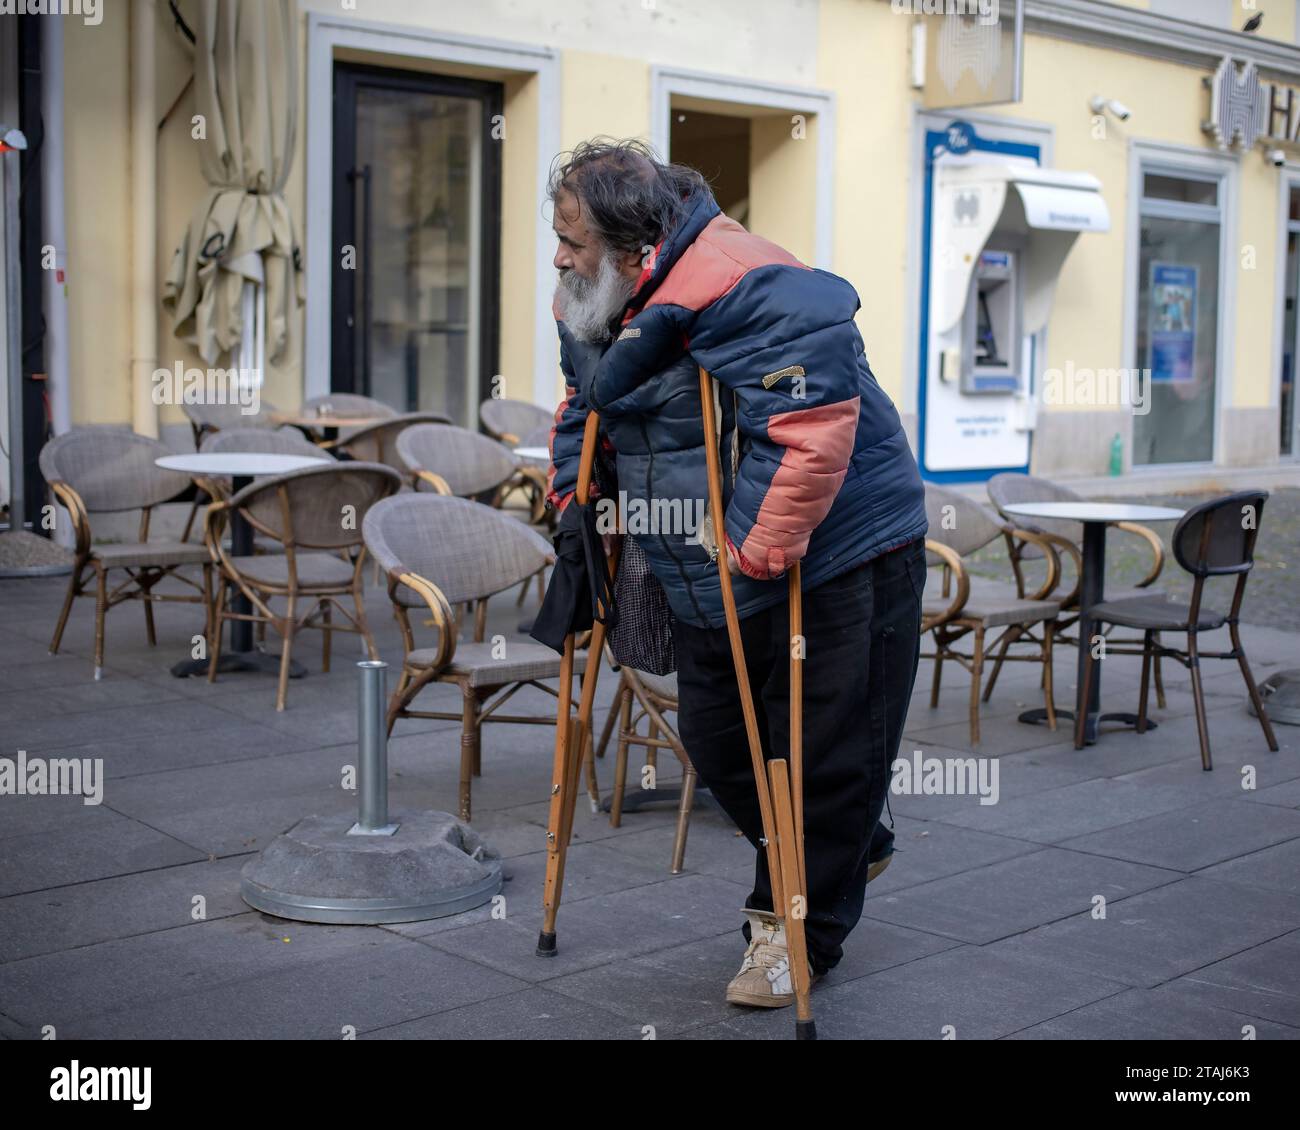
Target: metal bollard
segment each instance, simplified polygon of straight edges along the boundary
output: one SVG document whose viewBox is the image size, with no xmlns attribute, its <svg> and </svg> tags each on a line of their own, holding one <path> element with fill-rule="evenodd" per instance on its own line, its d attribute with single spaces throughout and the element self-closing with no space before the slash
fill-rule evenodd
<svg viewBox="0 0 1300 1130">
<path fill-rule="evenodd" d="M 386 673 L 388 665 L 384 662 L 367 660 L 358 663 L 361 679 L 358 723 L 359 779 L 358 783 L 359 819 L 349 831 L 349 835 L 393 835 L 399 826 L 388 822 L 388 786 L 386 704 Z"/>
</svg>

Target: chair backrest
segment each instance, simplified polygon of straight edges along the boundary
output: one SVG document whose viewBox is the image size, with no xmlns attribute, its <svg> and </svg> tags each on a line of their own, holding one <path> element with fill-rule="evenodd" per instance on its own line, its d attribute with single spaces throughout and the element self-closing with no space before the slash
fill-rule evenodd
<svg viewBox="0 0 1300 1130">
<path fill-rule="evenodd" d="M 362 544 L 361 526 L 373 505 L 400 489 L 401 477 L 388 466 L 359 462 L 329 463 L 256 480 L 231 497 L 230 508 L 242 510 L 257 530 L 286 544 L 309 549 L 344 549 Z"/>
<path fill-rule="evenodd" d="M 396 445 L 399 456 L 411 472 L 426 470 L 435 473 L 446 481 L 455 495 L 465 498 L 495 489 L 515 472 L 516 462 L 512 452 L 497 441 L 477 433 L 449 424 L 418 424 L 406 428 L 397 436 Z"/>
<path fill-rule="evenodd" d="M 1008 513 L 1003 509 L 1006 504 L 1038 502 L 1076 502 L 1085 500 L 1080 494 L 1048 479 L 1014 472 L 996 474 L 986 483 L 989 497 L 995 508 L 1012 524 L 1025 529 L 1041 531 L 1059 536 L 1080 547 L 1082 543 L 1084 530 L 1081 522 L 1059 519 L 1030 518 Z"/>
<path fill-rule="evenodd" d="M 518 440 L 545 427 L 548 431 L 554 422 L 554 412 L 527 401 L 502 398 L 488 398 L 480 404 L 480 419 L 484 427 L 494 438 L 504 441 L 504 437 L 511 436 Z"/>
<path fill-rule="evenodd" d="M 380 420 L 375 423 L 355 430 L 338 444 L 338 449 L 345 452 L 355 460 L 383 463 L 405 475 L 407 468 L 396 448 L 397 437 L 407 428 L 413 425 L 427 423 L 446 424 L 450 422 L 446 416 L 434 413 L 407 413 Z"/>
<path fill-rule="evenodd" d="M 274 429 L 277 425 L 271 417 L 276 410 L 274 406 L 265 400 L 260 400 L 256 413 L 245 413 L 239 404 L 183 404 L 183 411 L 198 433 L 216 432 L 232 429 Z"/>
<path fill-rule="evenodd" d="M 347 393 L 331 393 L 310 398 L 304 401 L 302 407 L 305 415 L 315 410 L 327 410 L 331 414 L 339 416 L 389 418 L 398 415 L 398 411 L 382 401 L 363 395 Z"/>
<path fill-rule="evenodd" d="M 1267 491 L 1251 490 L 1235 493 L 1203 503 L 1188 510 L 1178 522 L 1171 538 L 1173 552 L 1180 565 L 1195 576 L 1248 573 L 1253 565 L 1253 552 L 1264 505 L 1269 495 Z"/>
<path fill-rule="evenodd" d="M 965 557 L 988 544 L 1002 533 L 1002 524 L 989 508 L 958 493 L 927 482 L 925 486 L 925 503 L 929 525 L 928 538 L 948 546 L 960 556 Z"/>
<path fill-rule="evenodd" d="M 175 454 L 164 443 L 129 431 L 106 428 L 78 428 L 51 439 L 40 451 L 39 465 L 46 482 L 65 482 L 77 492 L 89 512 L 127 511 L 148 508 L 169 500 L 184 492 L 191 484 L 190 475 L 157 467 L 154 461 L 159 457 Z"/>
<path fill-rule="evenodd" d="M 319 458 L 329 458 L 331 453 L 312 443 L 294 429 L 271 430 L 263 428 L 237 428 L 218 432 L 205 437 L 200 449 L 204 453 L 252 453 L 298 455 Z"/>
<path fill-rule="evenodd" d="M 532 575 L 554 557 L 550 543 L 526 525 L 496 510 L 466 499 L 430 494 L 407 493 L 381 501 L 367 513 L 363 528 L 367 548 L 387 573 L 415 573 L 436 584 L 451 604 L 480 599 L 511 588 Z M 410 591 L 398 590 L 403 603 L 417 605 L 422 601 Z"/>
</svg>

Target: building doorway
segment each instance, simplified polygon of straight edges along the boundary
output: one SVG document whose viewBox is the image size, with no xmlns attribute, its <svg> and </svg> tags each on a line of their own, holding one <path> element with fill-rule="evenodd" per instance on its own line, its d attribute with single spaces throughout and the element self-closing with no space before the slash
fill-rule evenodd
<svg viewBox="0 0 1300 1130">
<path fill-rule="evenodd" d="M 496 369 L 499 330 L 500 147 L 490 143 L 491 131 L 500 119 L 503 91 L 498 83 L 339 63 L 334 70 L 332 332 L 331 390 L 372 396 L 400 411 L 437 411 L 470 428 Z"/>
</svg>

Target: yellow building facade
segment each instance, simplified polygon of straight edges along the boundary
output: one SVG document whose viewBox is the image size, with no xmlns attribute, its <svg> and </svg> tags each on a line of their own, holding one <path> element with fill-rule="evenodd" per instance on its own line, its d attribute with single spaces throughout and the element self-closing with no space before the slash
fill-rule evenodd
<svg viewBox="0 0 1300 1130">
<path fill-rule="evenodd" d="M 359 0 L 299 0 L 297 146 L 285 192 L 301 241 L 306 296 L 283 359 L 265 373 L 264 396 L 282 408 L 333 390 L 367 391 L 403 409 L 433 408 L 475 427 L 477 402 L 495 391 L 550 407 L 562 396 L 551 306 L 554 243 L 543 202 L 553 156 L 592 135 L 641 138 L 710 176 L 723 209 L 809 263 L 847 277 L 862 296 L 858 322 L 873 369 L 902 412 L 928 478 L 976 483 L 1000 468 L 1082 480 L 1124 491 L 1225 485 L 1247 474 L 1261 485 L 1300 482 L 1294 401 L 1300 185 L 1300 92 L 1296 0 L 1188 0 L 1184 3 L 1025 0 L 1021 101 L 928 111 L 915 29 L 925 6 L 877 0 Z M 179 407 L 149 408 L 138 392 L 152 370 L 203 364 L 174 334 L 156 294 L 204 184 L 192 143 L 192 61 L 163 0 L 105 0 L 98 25 L 67 17 L 62 26 L 70 423 L 129 423 L 183 445 L 187 431 Z M 1016 192 L 1028 166 L 1094 178 L 1108 227 L 1080 232 L 1054 274 L 1046 323 L 999 345 L 979 289 L 967 353 L 937 344 L 931 324 L 946 221 L 937 216 L 950 140 L 1010 169 L 1000 192 Z M 1016 440 L 995 458 L 961 454 L 966 432 L 938 414 L 991 420 L 1002 411 L 935 370 L 998 354 L 1023 377 L 1019 406 L 1001 423 Z M 1267 121 L 1250 145 L 1215 140 L 1212 79 L 1225 57 L 1252 69 Z M 139 208 L 140 121 L 155 122 L 152 213 Z M 366 282 L 344 274 L 342 230 L 369 241 L 377 268 Z M 149 115 L 138 112 L 140 36 L 152 61 Z M 1131 373 L 1146 410 L 1113 393 L 1110 371 Z M 140 356 L 139 317 L 156 323 L 152 356 Z M 999 260 L 977 249 L 971 270 L 999 271 Z M 1028 278 L 1036 270 L 1032 238 L 1017 255 Z M 344 144 L 371 170 L 345 168 Z M 1257 32 L 1238 30 L 1262 11 Z"/>
</svg>

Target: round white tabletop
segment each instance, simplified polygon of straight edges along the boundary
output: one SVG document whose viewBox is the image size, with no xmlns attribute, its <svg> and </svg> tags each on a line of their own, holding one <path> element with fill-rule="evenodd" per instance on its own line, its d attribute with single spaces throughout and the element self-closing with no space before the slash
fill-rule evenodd
<svg viewBox="0 0 1300 1130">
<path fill-rule="evenodd" d="M 534 447 L 517 447 L 513 449 L 515 455 L 525 460 L 545 462 L 549 463 L 550 459 L 550 452 L 549 448 L 540 446 Z"/>
<path fill-rule="evenodd" d="M 1186 511 L 1173 508 L 1123 503 L 1093 502 L 1058 502 L 1004 504 L 1001 508 L 1005 512 L 1032 518 L 1059 519 L 1087 522 L 1143 522 L 1173 520 L 1181 518 Z"/>
<path fill-rule="evenodd" d="M 191 453 L 158 457 L 154 462 L 161 468 L 190 474 L 247 477 L 256 477 L 280 474 L 335 461 L 327 457 L 318 458 L 294 455 L 248 452 L 225 452 L 221 453 Z"/>
</svg>

